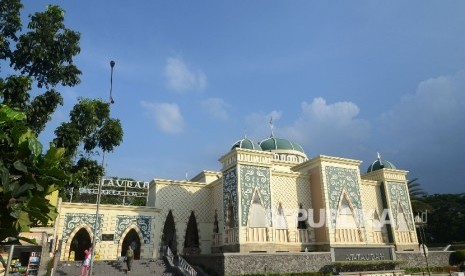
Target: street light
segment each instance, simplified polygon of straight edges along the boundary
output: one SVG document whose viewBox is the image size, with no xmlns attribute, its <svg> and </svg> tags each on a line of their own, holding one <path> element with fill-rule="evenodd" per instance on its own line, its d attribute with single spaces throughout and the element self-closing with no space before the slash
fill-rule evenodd
<svg viewBox="0 0 465 276">
<path fill-rule="evenodd" d="M 103 174 L 100 178 L 98 188 L 96 207 L 96 215 L 94 227 L 93 232 L 93 236 L 91 252 L 91 259 L 89 272 L 89 276 L 91 276 L 93 273 L 94 262 L 96 241 L 97 236 L 97 232 L 98 230 L 101 226 L 99 222 L 99 213 L 101 196 L 101 192 L 103 184 Z M 113 68 L 115 64 L 114 60 L 110 61 L 111 72 L 110 81 L 110 96 L 109 98 L 110 108 L 114 101 L 112 97 L 112 84 Z M 102 168 L 104 167 L 105 153 L 105 151 L 103 151 L 102 158 Z"/>
<path fill-rule="evenodd" d="M 431 275 L 430 271 L 429 266 L 426 249 L 425 242 L 426 239 L 424 230 L 424 226 L 426 223 L 426 219 L 423 219 L 423 213 L 421 217 L 419 216 L 421 215 L 417 214 L 414 219 L 415 223 L 415 226 L 419 229 L 419 233 L 421 245 L 425 259 L 428 272 L 428 275 Z"/>
</svg>

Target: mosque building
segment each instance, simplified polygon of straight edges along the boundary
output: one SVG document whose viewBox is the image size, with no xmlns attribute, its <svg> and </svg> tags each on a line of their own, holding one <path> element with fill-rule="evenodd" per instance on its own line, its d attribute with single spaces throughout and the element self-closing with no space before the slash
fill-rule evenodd
<svg viewBox="0 0 465 276">
<path fill-rule="evenodd" d="M 390 162 L 379 157 L 369 166 L 367 171 L 360 168 L 362 161 L 345 158 L 321 155 L 309 159 L 301 146 L 294 142 L 276 137 L 272 136 L 257 143 L 247 138 L 237 141 L 219 160 L 222 166 L 220 171 L 203 171 L 190 180 L 182 181 L 156 178 L 146 185 L 147 201 L 146 206 L 101 205 L 98 217 L 93 204 L 60 202 L 59 207 L 59 216 L 55 225 L 56 247 L 62 260 L 82 260 L 84 249 L 90 245 L 96 231 L 96 260 L 114 260 L 123 255 L 128 244 L 136 243 L 135 259 L 157 259 L 168 246 L 173 252 L 186 255 L 204 255 L 229 252 L 250 253 L 300 252 L 307 251 L 326 252 L 351 248 L 370 248 L 378 250 L 413 251 L 419 250 L 407 184 L 407 171 L 398 169 Z"/>
</svg>

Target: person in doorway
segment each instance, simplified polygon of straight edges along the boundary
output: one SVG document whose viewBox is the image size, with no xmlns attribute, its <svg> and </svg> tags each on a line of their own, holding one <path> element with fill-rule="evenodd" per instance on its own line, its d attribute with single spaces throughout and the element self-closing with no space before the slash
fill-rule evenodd
<svg viewBox="0 0 465 276">
<path fill-rule="evenodd" d="M 132 245 L 129 245 L 127 250 L 126 253 L 127 272 L 130 272 L 132 267 L 132 263 L 134 258 L 134 252 L 131 246 Z"/>
<path fill-rule="evenodd" d="M 87 276 L 89 271 L 91 258 L 91 254 L 90 249 L 86 249 L 84 252 L 84 258 L 83 263 L 81 269 L 81 276 Z"/>
</svg>

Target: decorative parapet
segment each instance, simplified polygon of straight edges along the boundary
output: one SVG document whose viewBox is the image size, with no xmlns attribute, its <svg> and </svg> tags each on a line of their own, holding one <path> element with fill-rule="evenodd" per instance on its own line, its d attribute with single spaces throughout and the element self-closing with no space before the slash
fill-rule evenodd
<svg viewBox="0 0 465 276">
<path fill-rule="evenodd" d="M 361 176 L 362 179 L 365 180 L 379 181 L 379 182 L 387 180 L 402 181 L 402 182 L 406 181 L 406 176 L 408 172 L 408 171 L 403 170 L 387 169 L 382 169 L 367 173 Z"/>
<path fill-rule="evenodd" d="M 247 165 L 247 164 L 252 165 L 252 164 L 257 165 L 267 166 L 271 166 L 273 155 L 273 153 L 246 149 L 236 148 L 220 158 L 219 160 L 223 165 L 222 172 L 238 164 L 239 163 Z"/>
</svg>

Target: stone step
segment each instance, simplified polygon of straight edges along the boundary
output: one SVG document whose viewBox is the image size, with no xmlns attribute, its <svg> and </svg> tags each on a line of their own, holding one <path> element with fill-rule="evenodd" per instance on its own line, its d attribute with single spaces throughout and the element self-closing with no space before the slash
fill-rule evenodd
<svg viewBox="0 0 465 276">
<path fill-rule="evenodd" d="M 147 275 L 164 275 L 168 276 L 170 275 L 175 276 L 179 275 L 168 267 L 163 260 L 158 260 L 154 261 L 148 260 L 135 260 L 132 267 L 131 272 L 128 273 L 126 263 L 120 263 L 117 261 L 95 261 L 93 268 L 93 276 L 120 275 L 124 275 L 128 274 L 140 276 Z M 82 262 L 60 262 L 54 271 L 54 275 L 71 275 L 76 276 L 80 275 L 81 267 Z"/>
</svg>

